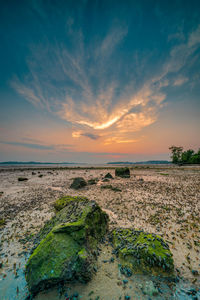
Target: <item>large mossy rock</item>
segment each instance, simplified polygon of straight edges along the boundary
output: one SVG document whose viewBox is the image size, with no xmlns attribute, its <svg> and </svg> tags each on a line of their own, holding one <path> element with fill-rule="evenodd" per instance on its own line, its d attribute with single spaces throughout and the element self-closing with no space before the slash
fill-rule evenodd
<svg viewBox="0 0 200 300">
<path fill-rule="evenodd" d="M 115 176 L 121 177 L 124 178 L 129 178 L 130 176 L 130 169 L 127 167 L 123 167 L 119 168 L 116 168 L 115 171 Z"/>
<path fill-rule="evenodd" d="M 75 189 L 76 189 L 76 190 L 84 187 L 88 184 L 87 183 L 84 178 L 80 177 L 77 177 L 76 179 L 75 177 L 71 185 L 70 184 L 70 188 Z"/>
<path fill-rule="evenodd" d="M 82 282 L 86 282 L 90 280 L 93 272 L 94 262 L 95 255 L 99 241 L 103 238 L 108 228 L 108 217 L 94 201 L 90 201 L 84 197 L 75 197 L 67 196 L 56 201 L 55 206 L 58 211 L 55 216 L 48 222 L 46 224 L 37 237 L 36 241 L 38 245 L 30 257 L 26 265 L 26 278 L 30 292 L 34 294 L 57 283 L 69 281 L 73 282 L 77 281 Z"/>
<path fill-rule="evenodd" d="M 113 245 L 115 249 L 115 252 L 119 258 L 121 263 L 121 268 L 122 272 L 126 273 L 127 269 L 134 273 L 147 274 L 159 275 L 164 276 L 169 276 L 173 275 L 174 267 L 172 255 L 170 251 L 167 243 L 159 236 L 154 234 L 146 233 L 142 231 L 132 229 L 118 228 L 113 231 L 112 234 Z"/>
</svg>

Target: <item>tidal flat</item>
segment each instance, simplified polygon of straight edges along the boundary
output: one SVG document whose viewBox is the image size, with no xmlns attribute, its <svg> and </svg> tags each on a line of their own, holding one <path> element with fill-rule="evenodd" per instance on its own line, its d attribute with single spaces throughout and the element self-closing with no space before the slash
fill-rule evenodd
<svg viewBox="0 0 200 300">
<path fill-rule="evenodd" d="M 34 299 L 69 299 L 73 294 L 78 296 L 73 299 L 103 299 L 107 300 L 116 299 L 199 299 L 200 295 L 199 287 L 200 283 L 200 166 L 131 166 L 130 178 L 115 177 L 115 168 L 35 168 L 31 169 L 19 168 L 0 168 L 0 295 L 0 299 L 25 299 L 29 295 L 26 284 L 24 273 L 24 267 L 33 246 L 34 237 L 48 220 L 55 214 L 53 204 L 58 199 L 66 195 L 86 197 L 97 202 L 102 209 L 109 215 L 109 230 L 119 227 L 128 227 L 160 235 L 168 244 L 173 255 L 176 277 L 173 282 L 151 276 L 134 275 L 127 279 L 119 270 L 119 262 L 113 254 L 107 237 L 101 246 L 101 250 L 97 260 L 97 271 L 90 282 L 84 285 L 77 283 L 57 287 L 39 294 Z M 75 177 L 83 177 L 86 181 L 94 179 L 93 184 L 88 184 L 83 188 L 76 190 L 69 188 Z M 151 295 L 148 286 L 153 286 L 156 291 Z M 114 179 L 103 178 L 108 172 L 112 175 Z"/>
</svg>

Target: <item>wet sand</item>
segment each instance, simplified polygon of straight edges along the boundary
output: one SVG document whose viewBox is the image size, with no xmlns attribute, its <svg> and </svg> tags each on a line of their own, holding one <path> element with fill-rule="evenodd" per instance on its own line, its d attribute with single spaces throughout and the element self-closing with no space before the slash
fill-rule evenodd
<svg viewBox="0 0 200 300">
<path fill-rule="evenodd" d="M 0 260 L 1 265 L 0 272 L 0 289 L 3 299 L 24 299 L 27 292 L 23 276 L 24 264 L 32 247 L 33 236 L 54 213 L 52 203 L 57 199 L 65 195 L 82 195 L 96 201 L 108 214 L 110 218 L 110 229 L 117 227 L 132 227 L 159 234 L 168 242 L 173 255 L 177 275 L 196 289 L 199 285 L 199 277 L 194 271 L 200 272 L 200 230 L 199 226 L 200 214 L 200 167 L 148 167 L 131 168 L 131 177 L 126 179 L 115 178 L 103 183 L 102 179 L 108 171 L 114 176 L 114 169 L 57 169 L 13 170 L 7 169 L 0 170 L 0 218 L 6 219 L 6 225 L 1 229 Z M 148 299 L 144 294 L 142 297 L 140 284 L 149 278 L 135 278 L 127 287 L 122 284 L 123 276 L 119 274 L 117 260 L 112 264 L 103 262 L 107 258 L 111 257 L 109 246 L 102 245 L 103 249 L 98 261 L 98 273 L 88 285 L 84 287 L 79 285 L 71 286 L 71 291 L 78 290 L 83 299 L 94 299 L 99 296 L 103 300 L 124 298 L 127 292 L 133 299 Z M 80 190 L 76 191 L 69 188 L 74 177 L 83 177 L 87 180 L 98 177 L 99 181 L 97 185 L 89 185 Z M 48 293 L 39 295 L 37 299 L 60 299 L 56 289 Z M 111 185 L 122 191 L 114 191 L 108 188 L 101 188 L 106 185 Z M 27 177 L 28 181 L 18 181 L 18 177 Z M 170 289 L 166 294 L 169 300 Z M 95 291 L 93 295 L 88 296 L 91 291 Z M 157 295 L 156 299 L 165 299 L 161 297 Z M 180 299 L 193 299 L 191 298 L 176 298 Z"/>
</svg>

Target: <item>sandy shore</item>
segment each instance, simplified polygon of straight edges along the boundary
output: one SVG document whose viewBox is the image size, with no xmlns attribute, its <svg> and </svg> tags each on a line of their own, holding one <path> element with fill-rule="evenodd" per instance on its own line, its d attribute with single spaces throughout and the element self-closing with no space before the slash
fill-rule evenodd
<svg viewBox="0 0 200 300">
<path fill-rule="evenodd" d="M 1 229 L 0 262 L 2 266 L 0 270 L 1 284 L 4 280 L 3 291 L 6 295 L 5 289 L 11 288 L 5 284 L 11 270 L 17 278 L 23 269 L 19 264 L 24 264 L 19 260 L 27 257 L 32 246 L 32 237 L 54 213 L 52 203 L 61 196 L 68 195 L 82 195 L 96 201 L 108 214 L 110 218 L 110 229 L 120 226 L 127 227 L 132 227 L 161 235 L 168 243 L 173 254 L 177 275 L 188 280 L 192 284 L 199 286 L 199 276 L 195 275 L 196 271 L 200 272 L 200 230 L 199 226 L 200 214 L 200 167 L 161 167 L 154 168 L 131 168 L 131 177 L 126 179 L 115 178 L 103 183 L 102 179 L 108 171 L 114 176 L 114 169 L 86 169 L 30 170 L 0 170 L 0 218 L 6 219 L 6 225 Z M 83 177 L 87 180 L 94 178 L 100 179 L 96 185 L 89 185 L 80 190 L 76 191 L 69 188 L 74 177 Z M 114 191 L 108 188 L 101 188 L 106 185 L 112 185 L 120 190 Z M 18 177 L 28 177 L 27 181 L 18 182 Z M 25 288 L 19 284 L 17 294 L 20 300 L 20 289 Z"/>
</svg>

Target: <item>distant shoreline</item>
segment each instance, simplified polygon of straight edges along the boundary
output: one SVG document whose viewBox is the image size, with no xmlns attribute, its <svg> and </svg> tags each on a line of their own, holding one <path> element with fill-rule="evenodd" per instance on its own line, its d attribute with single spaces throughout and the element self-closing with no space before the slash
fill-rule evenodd
<svg viewBox="0 0 200 300">
<path fill-rule="evenodd" d="M 72 162 L 40 162 L 30 161 L 26 162 L 16 161 L 10 161 L 0 162 L 0 166 L 3 165 L 10 165 L 8 166 L 15 165 L 55 165 L 123 165 L 142 164 L 146 165 L 153 164 L 171 164 L 171 162 L 162 160 L 151 160 L 147 161 L 133 162 L 125 161 L 111 162 L 95 164 L 90 163 Z"/>
</svg>

